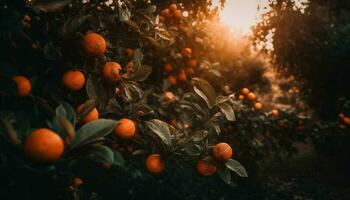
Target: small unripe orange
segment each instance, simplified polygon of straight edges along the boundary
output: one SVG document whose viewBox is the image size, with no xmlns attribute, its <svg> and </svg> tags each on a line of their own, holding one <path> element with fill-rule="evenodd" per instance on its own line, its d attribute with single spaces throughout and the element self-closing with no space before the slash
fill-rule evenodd
<svg viewBox="0 0 350 200">
<path fill-rule="evenodd" d="M 178 80 L 181 81 L 186 81 L 187 80 L 187 76 L 184 70 L 182 69 L 181 69 L 178 75 Z"/>
<path fill-rule="evenodd" d="M 169 73 L 173 72 L 173 68 L 172 64 L 168 63 L 164 65 L 164 71 L 169 74 Z"/>
<path fill-rule="evenodd" d="M 168 77 L 168 80 L 172 86 L 175 86 L 177 83 L 177 78 L 174 76 L 172 75 Z"/>
<path fill-rule="evenodd" d="M 245 97 L 243 95 L 239 95 L 238 99 L 239 97 L 239 100 L 244 100 Z"/>
<path fill-rule="evenodd" d="M 273 109 L 271 112 L 271 113 L 274 117 L 278 117 L 279 115 L 279 111 L 277 109 Z"/>
<path fill-rule="evenodd" d="M 195 68 L 197 66 L 198 62 L 196 59 L 190 58 L 192 59 L 190 59 L 187 61 L 187 65 L 188 67 Z"/>
</svg>

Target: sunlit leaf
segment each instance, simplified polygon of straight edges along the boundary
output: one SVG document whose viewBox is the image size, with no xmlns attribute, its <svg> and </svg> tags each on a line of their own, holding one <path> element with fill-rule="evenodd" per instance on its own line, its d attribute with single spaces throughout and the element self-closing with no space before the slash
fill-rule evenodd
<svg viewBox="0 0 350 200">
<path fill-rule="evenodd" d="M 236 172 L 239 176 L 244 177 L 248 177 L 247 171 L 245 169 L 239 162 L 233 159 L 230 159 L 226 161 L 225 164 L 229 170 L 230 169 L 232 171 Z"/>
<path fill-rule="evenodd" d="M 167 123 L 157 119 L 152 119 L 154 120 L 146 121 L 146 123 L 147 127 L 154 133 L 160 137 L 160 138 L 165 144 L 170 145 L 172 141 L 171 140 L 171 136 L 169 128 L 169 126 Z"/>
<path fill-rule="evenodd" d="M 214 89 L 209 82 L 201 78 L 195 77 L 193 78 L 192 79 L 192 85 L 193 83 L 194 90 L 200 97 L 204 99 L 210 109 L 215 103 L 216 94 Z"/>
<path fill-rule="evenodd" d="M 232 121 L 236 121 L 235 113 L 234 113 L 233 109 L 229 104 L 225 103 L 221 103 L 217 105 L 219 107 L 221 111 L 225 116 L 227 120 Z"/>
</svg>

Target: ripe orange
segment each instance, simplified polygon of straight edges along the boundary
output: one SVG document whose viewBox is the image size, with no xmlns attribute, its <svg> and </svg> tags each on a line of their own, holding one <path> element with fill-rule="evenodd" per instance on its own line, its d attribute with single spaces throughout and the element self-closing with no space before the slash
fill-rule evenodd
<svg viewBox="0 0 350 200">
<path fill-rule="evenodd" d="M 65 72 L 62 79 L 62 83 L 65 88 L 71 91 L 78 91 L 83 88 L 83 87 L 85 83 L 85 78 L 83 73 L 79 71 L 75 70 L 69 70 Z"/>
<path fill-rule="evenodd" d="M 271 113 L 274 117 L 278 117 L 279 113 L 280 112 L 276 109 L 273 109 L 271 112 Z"/>
<path fill-rule="evenodd" d="M 24 151 L 28 157 L 34 160 L 44 162 L 52 162 L 56 161 L 60 159 L 63 153 L 64 149 L 64 143 L 61 137 L 51 130 L 49 129 L 44 128 L 40 128 L 33 131 L 25 140 L 24 147 Z"/>
<path fill-rule="evenodd" d="M 241 91 L 242 94 L 244 95 L 248 95 L 250 91 L 248 88 L 243 88 Z"/>
<path fill-rule="evenodd" d="M 216 172 L 217 168 L 217 167 L 213 158 L 207 158 L 198 161 L 196 166 L 197 172 L 204 176 L 210 176 L 214 174 Z"/>
<path fill-rule="evenodd" d="M 342 119 L 346 116 L 342 113 L 339 113 L 338 116 L 338 117 Z"/>
<path fill-rule="evenodd" d="M 114 83 L 120 80 L 121 78 L 120 73 L 121 67 L 118 63 L 114 62 L 106 62 L 104 66 L 103 67 L 102 74 L 105 81 L 110 84 Z"/>
<path fill-rule="evenodd" d="M 189 76 L 193 75 L 194 73 L 194 69 L 192 68 L 187 68 L 186 70 L 186 74 Z"/>
<path fill-rule="evenodd" d="M 181 81 L 186 81 L 187 80 L 187 76 L 184 70 L 182 69 L 181 69 L 178 75 L 178 80 Z"/>
<path fill-rule="evenodd" d="M 183 129 L 185 129 L 189 128 L 190 125 L 186 122 L 184 122 L 182 126 Z"/>
<path fill-rule="evenodd" d="M 18 96 L 19 96 L 23 97 L 29 95 L 29 94 L 31 91 L 31 84 L 30 82 L 26 77 L 22 76 L 14 76 L 13 79 L 15 82 L 17 86 L 17 92 Z"/>
<path fill-rule="evenodd" d="M 118 125 L 115 127 L 114 132 L 115 135 L 125 140 L 128 140 L 134 138 L 136 133 L 136 126 L 134 122 L 134 121 L 131 120 L 126 118 L 122 118 L 121 120 L 120 118 Z"/>
<path fill-rule="evenodd" d="M 169 7 L 170 11 L 175 12 L 177 9 L 177 5 L 175 4 L 171 4 Z"/>
<path fill-rule="evenodd" d="M 164 91 L 163 97 L 164 101 L 168 103 L 175 101 L 176 97 L 175 96 L 172 92 L 166 91 L 165 93 Z"/>
<path fill-rule="evenodd" d="M 78 178 L 75 178 L 74 181 L 73 185 L 76 187 L 77 187 L 82 184 L 84 183 L 82 179 Z"/>
<path fill-rule="evenodd" d="M 171 75 L 168 77 L 168 79 L 169 81 L 172 86 L 175 86 L 177 83 L 177 78 L 175 76 Z"/>
<path fill-rule="evenodd" d="M 164 65 L 164 71 L 167 73 L 171 73 L 173 71 L 173 67 L 172 64 L 168 63 Z"/>
<path fill-rule="evenodd" d="M 193 68 L 195 68 L 197 66 L 198 62 L 197 60 L 192 58 L 193 59 L 189 59 L 187 62 L 187 66 Z"/>
<path fill-rule="evenodd" d="M 98 119 L 99 117 L 99 113 L 97 109 L 95 108 L 92 110 L 82 118 L 82 121 L 85 123 L 87 123 Z M 78 106 L 76 110 L 77 113 L 79 114 L 82 110 L 84 106 L 84 104 L 82 104 Z"/>
<path fill-rule="evenodd" d="M 163 11 L 162 9 L 161 15 L 165 18 L 171 17 L 170 16 L 170 10 L 168 9 L 164 9 Z"/>
<path fill-rule="evenodd" d="M 165 22 L 165 17 L 161 16 L 159 16 L 159 23 L 161 23 Z"/>
<path fill-rule="evenodd" d="M 256 99 L 256 95 L 252 92 L 251 92 L 247 94 L 247 99 L 251 101 L 254 101 Z"/>
<path fill-rule="evenodd" d="M 257 110 L 261 110 L 262 108 L 262 104 L 259 102 L 258 102 L 254 104 L 254 109 Z"/>
<path fill-rule="evenodd" d="M 162 172 L 164 169 L 164 163 L 161 159 L 160 155 L 158 154 L 152 154 L 148 156 L 145 163 L 146 167 L 147 170 L 151 173 L 157 174 Z"/>
<path fill-rule="evenodd" d="M 339 128 L 343 129 L 347 127 L 343 124 L 341 123 L 337 125 L 339 126 Z"/>
<path fill-rule="evenodd" d="M 217 143 L 212 149 L 213 157 L 214 155 L 215 159 L 221 162 L 223 162 L 231 158 L 232 156 L 232 148 L 226 143 Z"/>
<path fill-rule="evenodd" d="M 239 97 L 239 100 L 244 100 L 245 97 L 243 95 L 239 95 L 238 99 Z"/>
<path fill-rule="evenodd" d="M 134 50 L 129 48 L 126 49 L 128 57 L 132 57 L 134 54 Z"/>
<path fill-rule="evenodd" d="M 187 58 L 191 57 L 192 53 L 192 49 L 190 48 L 184 48 L 183 50 L 182 48 L 181 54 L 182 56 Z"/>
<path fill-rule="evenodd" d="M 176 10 L 174 13 L 175 18 L 179 20 L 182 18 L 182 14 L 181 10 Z"/>
<path fill-rule="evenodd" d="M 106 50 L 106 42 L 105 40 L 100 34 L 92 32 L 90 32 L 85 35 L 85 43 L 84 48 L 86 53 L 92 56 L 100 56 L 104 54 Z"/>
<path fill-rule="evenodd" d="M 343 120 L 344 123 L 348 125 L 350 125 L 350 118 L 348 117 L 344 117 Z"/>
</svg>

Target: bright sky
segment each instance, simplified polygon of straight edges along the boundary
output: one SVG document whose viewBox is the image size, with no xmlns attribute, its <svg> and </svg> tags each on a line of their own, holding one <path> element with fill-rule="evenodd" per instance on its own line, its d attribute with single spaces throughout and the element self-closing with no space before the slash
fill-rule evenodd
<svg viewBox="0 0 350 200">
<path fill-rule="evenodd" d="M 225 24 L 231 27 L 234 31 L 238 31 L 244 33 L 242 34 L 246 34 L 250 33 L 250 27 L 254 25 L 256 23 L 258 11 L 257 9 L 259 5 L 261 9 L 262 8 L 268 5 L 268 0 L 226 0 L 226 2 L 223 10 L 220 15 L 220 20 Z"/>
</svg>

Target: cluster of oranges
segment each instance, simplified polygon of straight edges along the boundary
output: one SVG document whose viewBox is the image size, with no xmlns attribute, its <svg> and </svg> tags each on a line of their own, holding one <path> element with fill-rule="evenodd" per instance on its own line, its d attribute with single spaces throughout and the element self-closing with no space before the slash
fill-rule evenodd
<svg viewBox="0 0 350 200">
<path fill-rule="evenodd" d="M 174 71 L 174 68 L 172 64 L 168 63 L 165 64 L 163 68 L 164 70 L 168 75 L 168 80 L 172 86 L 173 86 L 177 85 L 178 81 L 183 82 L 187 80 L 189 75 L 190 76 L 193 75 L 195 67 L 198 65 L 198 61 L 194 58 L 192 58 L 192 49 L 188 47 L 185 48 L 180 51 L 182 52 L 180 52 L 185 61 L 185 67 L 181 68 L 177 71 L 177 75 Z"/>
<path fill-rule="evenodd" d="M 171 4 L 169 7 L 161 11 L 161 15 L 159 17 L 159 22 L 163 23 L 168 21 L 172 19 L 177 20 L 181 20 L 182 18 L 182 12 L 178 7 L 176 4 Z"/>
<path fill-rule="evenodd" d="M 211 152 L 213 157 L 207 157 L 197 161 L 196 168 L 197 172 L 200 174 L 204 176 L 210 176 L 214 174 L 216 172 L 217 168 L 217 162 L 224 162 L 231 158 L 233 153 L 232 154 L 232 150 L 231 146 L 226 143 L 219 143 L 212 147 L 212 152 Z M 151 173 L 157 174 L 162 172 L 164 170 L 165 166 L 164 162 L 159 154 L 151 154 L 146 158 L 145 165 L 147 170 Z"/>
<path fill-rule="evenodd" d="M 256 101 L 257 97 L 255 93 L 251 92 L 248 88 L 244 88 L 241 90 L 241 94 L 238 96 L 239 100 L 244 100 L 245 98 L 252 102 Z M 260 110 L 261 110 L 263 106 L 262 103 L 259 102 L 255 102 L 253 106 L 255 110 L 259 111 Z"/>
<path fill-rule="evenodd" d="M 44 128 L 40 128 L 33 131 L 26 139 L 24 143 L 24 151 L 28 157 L 34 160 L 42 162 L 53 162 L 59 160 L 63 154 L 64 150 L 64 142 L 58 134 L 49 129 Z M 106 41 L 99 33 L 90 32 L 85 35 L 84 49 L 87 55 L 94 56 L 102 56 L 106 50 Z M 85 84 L 85 76 L 80 70 L 68 70 L 63 74 L 62 81 L 62 85 L 68 90 L 73 92 L 81 90 Z M 119 120 L 118 124 L 114 130 L 114 135 L 115 135 L 122 139 L 127 140 L 134 138 L 136 133 L 136 124 L 132 120 L 125 118 Z M 107 84 L 113 84 L 121 79 L 120 73 L 121 67 L 117 62 L 106 62 L 103 67 L 102 72 L 102 77 Z M 31 90 L 31 85 L 29 80 L 23 76 L 16 76 L 12 78 L 16 82 L 19 96 L 27 96 Z M 82 117 L 81 122 L 84 123 L 88 123 L 98 119 L 99 117 L 98 109 L 94 108 Z M 81 104 L 76 109 L 76 114 L 81 114 L 86 104 Z M 132 56 L 133 52 L 131 49 L 127 49 L 128 56 Z"/>
</svg>

